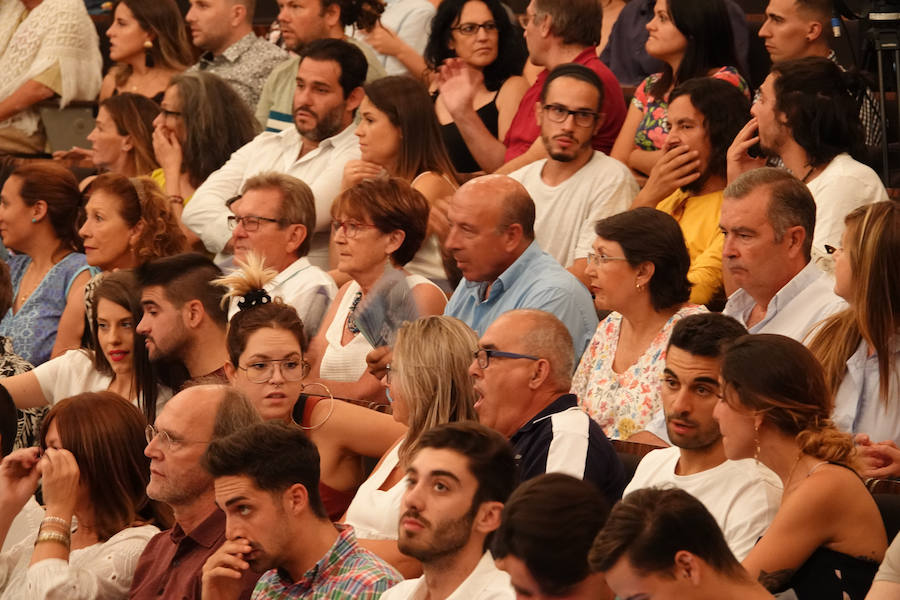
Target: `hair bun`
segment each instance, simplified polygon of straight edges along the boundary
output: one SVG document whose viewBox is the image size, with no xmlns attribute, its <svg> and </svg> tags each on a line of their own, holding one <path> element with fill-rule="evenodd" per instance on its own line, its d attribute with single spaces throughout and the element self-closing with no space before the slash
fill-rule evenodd
<svg viewBox="0 0 900 600">
<path fill-rule="evenodd" d="M 272 299 L 265 289 L 254 289 L 244 295 L 242 300 L 237 303 L 239 310 L 245 310 L 253 307 L 270 303 Z"/>
</svg>

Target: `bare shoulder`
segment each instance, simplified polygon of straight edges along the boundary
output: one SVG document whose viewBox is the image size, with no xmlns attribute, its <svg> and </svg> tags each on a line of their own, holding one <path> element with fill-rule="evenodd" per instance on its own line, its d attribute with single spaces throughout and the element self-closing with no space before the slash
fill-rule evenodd
<svg viewBox="0 0 900 600">
<path fill-rule="evenodd" d="M 504 103 L 509 102 L 513 102 L 518 103 L 530 87 L 529 83 L 524 77 L 516 75 L 506 79 L 499 90 L 498 98 L 498 102 Z"/>
</svg>

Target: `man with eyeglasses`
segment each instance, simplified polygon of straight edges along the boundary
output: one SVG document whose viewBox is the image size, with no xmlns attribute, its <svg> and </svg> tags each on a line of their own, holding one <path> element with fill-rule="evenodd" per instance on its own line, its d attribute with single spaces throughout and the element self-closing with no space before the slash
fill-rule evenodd
<svg viewBox="0 0 900 600">
<path fill-rule="evenodd" d="M 535 227 L 536 239 L 543 249 L 587 285 L 586 258 L 595 237 L 593 228 L 596 221 L 628 209 L 639 188 L 627 166 L 592 148 L 592 139 L 606 119 L 602 112 L 604 93 L 603 83 L 594 71 L 582 65 L 567 63 L 557 67 L 550 73 L 541 92 L 537 118 L 541 130 L 540 138 L 549 157 L 533 162 L 509 175 L 526 188 L 534 201 L 536 210 Z"/>
<path fill-rule="evenodd" d="M 305 183 L 289 175 L 267 171 L 251 178 L 243 186 L 242 195 L 228 204 L 232 214 L 227 217 L 232 233 L 231 242 L 234 248 L 234 257 L 237 262 L 245 262 L 250 252 L 263 259 L 266 267 L 277 270 L 278 274 L 264 286 L 271 297 L 278 297 L 296 309 L 308 336 L 315 334 L 327 309 L 337 292 L 335 282 L 325 271 L 311 264 L 306 256 L 310 247 L 310 235 L 316 224 L 316 209 L 312 191 Z M 228 312 L 229 319 L 238 312 L 237 300 L 232 300 Z"/>
<path fill-rule="evenodd" d="M 227 200 L 237 195 L 250 177 L 265 171 L 274 171 L 288 174 L 305 182 L 312 191 L 316 206 L 315 227 L 309 230 L 310 242 L 309 261 L 320 268 L 328 268 L 328 258 L 330 211 L 332 201 L 340 191 L 344 165 L 347 161 L 359 158 L 359 145 L 352 126 L 356 111 L 364 95 L 362 87 L 368 68 L 365 56 L 355 45 L 339 39 L 319 39 L 305 46 L 301 52 L 294 94 L 293 115 L 295 127 L 276 133 L 264 132 L 235 152 L 224 166 L 210 175 L 186 205 L 182 218 L 184 224 L 196 234 L 209 252 L 223 252 L 232 236 L 227 221 Z"/>
<path fill-rule="evenodd" d="M 225 436 L 262 421 L 253 406 L 237 389 L 218 385 L 189 387 L 169 400 L 158 415 L 154 424 L 147 427 L 148 444 L 145 453 L 150 459 L 150 479 L 147 489 L 148 497 L 171 506 L 175 520 L 173 527 L 158 534 L 150 540 L 138 562 L 130 594 L 130 600 L 170 599 L 201 600 L 201 569 L 205 562 L 225 541 L 225 514 L 216 506 L 212 476 L 202 467 L 202 458 L 211 440 Z M 242 599 L 249 599 L 259 575 L 247 572 L 234 582 Z"/>
<path fill-rule="evenodd" d="M 618 500 L 626 483 L 623 466 L 601 428 L 578 406 L 576 396 L 568 393 L 575 363 L 571 340 L 565 325 L 551 314 L 540 310 L 522 309 L 506 312 L 483 333 L 468 372 L 473 376 L 477 400 L 475 406 L 480 422 L 510 439 L 516 451 L 521 481 L 549 472 L 562 472 L 594 483 L 612 505 Z"/>
</svg>

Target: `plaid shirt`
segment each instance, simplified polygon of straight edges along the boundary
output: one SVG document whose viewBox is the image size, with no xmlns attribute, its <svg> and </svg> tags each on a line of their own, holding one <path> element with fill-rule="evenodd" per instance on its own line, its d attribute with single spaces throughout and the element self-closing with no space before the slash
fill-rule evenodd
<svg viewBox="0 0 900 600">
<path fill-rule="evenodd" d="M 380 558 L 358 545 L 351 525 L 335 524 L 339 532 L 339 536 L 328 553 L 296 582 L 292 582 L 290 577 L 278 568 L 268 571 L 259 579 L 251 600 L 291 600 L 295 599 L 326 600 L 377 600 L 384 591 L 402 581 L 402 576 Z"/>
</svg>

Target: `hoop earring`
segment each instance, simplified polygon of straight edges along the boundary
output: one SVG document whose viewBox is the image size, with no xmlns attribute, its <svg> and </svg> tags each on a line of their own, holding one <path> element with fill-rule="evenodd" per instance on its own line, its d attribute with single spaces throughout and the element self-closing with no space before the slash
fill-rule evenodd
<svg viewBox="0 0 900 600">
<path fill-rule="evenodd" d="M 295 413 L 296 407 L 292 408 L 291 419 L 294 424 L 306 431 L 311 431 L 320 428 L 329 420 L 333 413 L 335 405 L 335 399 L 328 387 L 321 383 L 315 382 L 315 383 L 302 384 L 300 398 L 304 398 L 304 403 L 309 400 L 310 396 L 327 397 L 330 399 L 329 411 L 323 420 L 319 423 L 308 426 L 302 425 L 303 415 L 299 415 L 299 421 Z M 318 386 L 325 390 L 326 395 L 316 394 L 308 394 L 304 391 L 310 386 Z"/>
<path fill-rule="evenodd" d="M 145 66 L 148 68 L 153 68 L 155 65 L 155 60 L 152 53 L 153 43 L 151 40 L 146 40 L 143 45 L 145 52 Z"/>
</svg>

